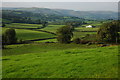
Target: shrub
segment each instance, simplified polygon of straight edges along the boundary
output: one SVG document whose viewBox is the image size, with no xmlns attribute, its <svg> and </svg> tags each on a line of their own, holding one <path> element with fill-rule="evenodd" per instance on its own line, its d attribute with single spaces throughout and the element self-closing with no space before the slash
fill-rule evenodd
<svg viewBox="0 0 120 80">
<path fill-rule="evenodd" d="M 117 25 L 112 23 L 106 23 L 102 25 L 97 32 L 97 35 L 98 41 L 103 42 L 111 42 L 109 43 L 113 42 L 111 43 L 118 42 L 119 38 L 118 30 L 117 29 Z"/>
<path fill-rule="evenodd" d="M 85 45 L 91 45 L 92 43 L 93 42 L 89 42 Z"/>
<path fill-rule="evenodd" d="M 2 35 L 2 40 L 3 44 L 13 44 L 17 42 L 16 34 L 15 30 L 11 28 L 12 29 L 7 29 Z"/>
<path fill-rule="evenodd" d="M 89 43 L 89 41 L 83 40 L 80 41 L 81 44 L 85 44 Z"/>
<path fill-rule="evenodd" d="M 79 44 L 80 42 L 80 38 L 75 38 L 73 41 L 74 43 Z"/>
</svg>

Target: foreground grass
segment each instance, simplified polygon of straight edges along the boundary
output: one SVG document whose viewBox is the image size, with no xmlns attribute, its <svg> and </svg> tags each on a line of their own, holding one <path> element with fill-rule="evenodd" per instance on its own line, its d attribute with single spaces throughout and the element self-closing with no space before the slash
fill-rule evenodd
<svg viewBox="0 0 120 80">
<path fill-rule="evenodd" d="M 118 46 L 104 47 L 98 47 L 95 45 L 90 45 L 90 46 L 75 44 L 70 44 L 48 43 L 41 43 L 37 44 L 31 44 L 23 45 L 25 44 L 19 45 L 11 45 L 6 47 L 10 49 L 4 49 L 3 51 L 3 55 L 4 55 L 2 59 L 3 61 L 3 78 L 117 78 L 118 63 Z"/>
</svg>

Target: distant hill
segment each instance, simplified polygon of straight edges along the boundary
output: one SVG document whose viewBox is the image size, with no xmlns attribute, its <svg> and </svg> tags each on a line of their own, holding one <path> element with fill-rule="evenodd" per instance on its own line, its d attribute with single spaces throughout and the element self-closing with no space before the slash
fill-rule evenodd
<svg viewBox="0 0 120 80">
<path fill-rule="evenodd" d="M 117 12 L 107 11 L 76 11 L 72 10 L 60 9 L 55 9 L 41 8 L 31 7 L 33 8 L 3 8 L 3 10 L 13 10 L 22 11 L 26 11 L 30 12 L 43 14 L 47 15 L 51 15 L 64 16 L 69 16 L 82 18 L 89 19 L 99 20 L 104 19 L 117 19 L 118 15 L 117 17 L 118 13 Z"/>
<path fill-rule="evenodd" d="M 17 23 L 26 23 L 39 24 L 45 21 L 46 21 L 52 24 L 64 24 L 71 21 L 74 22 L 72 21 L 82 22 L 85 20 L 82 18 L 72 16 L 68 16 L 55 14 L 50 13 L 52 14 L 46 12 L 42 13 L 44 12 L 37 13 L 39 12 L 34 12 L 37 10 L 33 11 L 29 11 L 14 9 L 16 10 L 12 9 L 7 10 L 9 9 L 6 9 L 2 10 L 2 17 L 0 17 L 1 18 L 2 18 L 4 23 L 12 23 L 10 22 Z"/>
</svg>

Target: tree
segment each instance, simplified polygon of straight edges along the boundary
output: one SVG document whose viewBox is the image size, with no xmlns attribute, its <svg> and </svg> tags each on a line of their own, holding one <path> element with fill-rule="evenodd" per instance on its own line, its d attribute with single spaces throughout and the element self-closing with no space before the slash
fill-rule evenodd
<svg viewBox="0 0 120 80">
<path fill-rule="evenodd" d="M 83 24 L 83 22 L 81 21 L 71 21 L 73 22 L 68 22 L 65 24 L 70 25 L 74 27 L 77 27 Z"/>
<path fill-rule="evenodd" d="M 66 26 L 59 28 L 56 33 L 57 33 L 57 38 L 58 42 L 63 43 L 70 43 L 71 39 L 73 35 L 72 30 L 73 32 L 72 27 L 73 26 Z"/>
<path fill-rule="evenodd" d="M 2 40 L 3 44 L 13 44 L 17 42 L 16 33 L 14 29 L 10 28 L 11 29 L 7 29 L 2 35 Z"/>
<path fill-rule="evenodd" d="M 42 23 L 43 28 L 44 27 L 48 26 L 48 22 L 44 21 Z"/>
<path fill-rule="evenodd" d="M 99 41 L 106 42 L 111 42 L 109 43 L 113 42 L 111 43 L 116 42 L 119 40 L 119 36 L 117 28 L 117 25 L 111 22 L 110 23 L 106 23 L 101 26 L 97 32 L 97 37 Z"/>
</svg>

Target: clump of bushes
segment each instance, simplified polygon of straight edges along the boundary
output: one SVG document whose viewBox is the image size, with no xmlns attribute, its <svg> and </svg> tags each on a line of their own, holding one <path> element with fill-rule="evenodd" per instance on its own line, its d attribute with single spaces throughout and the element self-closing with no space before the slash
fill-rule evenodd
<svg viewBox="0 0 120 80">
<path fill-rule="evenodd" d="M 9 28 L 11 29 L 7 29 L 2 35 L 2 42 L 3 46 L 5 44 L 13 44 L 17 42 L 16 34 L 15 29 Z"/>
<path fill-rule="evenodd" d="M 90 42 L 90 41 L 85 40 L 81 40 L 80 44 L 81 43 L 82 44 L 86 44 Z"/>
<path fill-rule="evenodd" d="M 80 44 L 80 38 L 75 38 L 73 41 L 73 43 Z"/>
<path fill-rule="evenodd" d="M 73 35 L 73 27 L 71 26 L 64 26 L 60 28 L 59 28 L 56 33 L 57 33 L 57 38 L 58 42 L 63 43 L 70 43 L 71 41 L 71 39 Z"/>
<path fill-rule="evenodd" d="M 78 38 L 74 38 L 76 39 L 73 39 L 73 43 L 78 44 L 86 44 L 91 45 L 92 43 L 92 42 Z"/>
<path fill-rule="evenodd" d="M 111 23 L 106 23 L 101 26 L 97 32 L 97 38 L 99 42 L 112 43 L 118 43 L 119 40 L 118 27 L 117 28 L 118 25 L 114 23 L 110 22 Z"/>
</svg>

